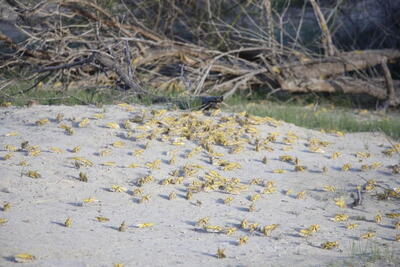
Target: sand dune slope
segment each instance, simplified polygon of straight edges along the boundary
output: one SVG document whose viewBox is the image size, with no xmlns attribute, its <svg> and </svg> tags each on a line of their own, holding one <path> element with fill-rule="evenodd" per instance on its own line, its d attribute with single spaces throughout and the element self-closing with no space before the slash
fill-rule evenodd
<svg viewBox="0 0 400 267">
<path fill-rule="evenodd" d="M 343 134 L 339 132 L 327 133 L 305 129 L 271 119 L 238 114 L 169 111 L 122 104 L 100 108 L 84 106 L 36 106 L 29 108 L 4 108 L 0 110 L 0 205 L 4 206 L 0 214 L 0 266 L 17 266 L 16 261 L 25 261 L 24 266 L 112 266 L 119 263 L 130 266 L 315 266 L 349 263 L 362 265 L 369 261 L 378 266 L 399 264 L 400 236 L 400 176 L 389 167 L 399 163 L 400 146 L 380 134 L 372 133 Z M 353 205 L 357 200 L 357 186 L 362 196 L 362 205 Z M 21 253 L 33 255 L 31 259 L 14 258 Z"/>
</svg>

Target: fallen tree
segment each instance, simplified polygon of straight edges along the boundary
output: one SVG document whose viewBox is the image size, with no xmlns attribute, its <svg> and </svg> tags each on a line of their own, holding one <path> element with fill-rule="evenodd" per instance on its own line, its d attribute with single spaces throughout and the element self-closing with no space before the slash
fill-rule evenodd
<svg viewBox="0 0 400 267">
<path fill-rule="evenodd" d="M 273 38 L 243 47 L 221 50 L 187 42 L 170 39 L 140 23 L 131 11 L 131 19 L 125 22 L 90 0 L 64 0 L 44 1 L 32 6 L 25 6 L 14 0 L 6 0 L 20 20 L 16 25 L 26 37 L 25 41 L 19 42 L 0 32 L 0 41 L 11 49 L 12 53 L 2 53 L 0 69 L 21 68 L 27 69 L 30 74 L 23 79 L 52 82 L 60 81 L 67 87 L 72 81 L 77 87 L 81 81 L 95 85 L 101 80 L 112 87 L 116 85 L 138 96 L 150 96 L 156 99 L 158 95 L 148 88 L 179 91 L 185 95 L 207 95 L 214 92 L 228 97 L 242 88 L 250 88 L 257 86 L 294 92 L 321 92 L 351 94 L 367 94 L 381 100 L 385 100 L 387 105 L 395 107 L 400 105 L 400 81 L 393 81 L 387 62 L 400 59 L 400 51 L 392 49 L 371 50 L 340 52 L 332 43 L 331 36 L 324 17 L 316 2 L 312 1 L 324 36 L 330 38 L 323 44 L 329 52 L 322 55 L 314 55 L 306 50 L 287 46 Z M 371 77 L 365 73 L 367 69 L 382 67 L 382 77 Z M 239 56 L 246 52 L 258 53 L 258 61 L 250 60 Z M 269 10 L 271 5 L 265 5 Z M 9 85 L 7 81 L 3 83 Z"/>
</svg>

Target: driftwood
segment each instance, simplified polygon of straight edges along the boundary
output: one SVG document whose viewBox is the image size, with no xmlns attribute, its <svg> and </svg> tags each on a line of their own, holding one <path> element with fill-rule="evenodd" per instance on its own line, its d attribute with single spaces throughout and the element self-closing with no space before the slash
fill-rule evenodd
<svg viewBox="0 0 400 267">
<path fill-rule="evenodd" d="M 336 57 L 325 58 L 319 61 L 307 62 L 303 64 L 292 64 L 276 68 L 276 72 L 282 76 L 278 81 L 282 89 L 292 92 L 322 92 L 352 94 L 367 94 L 381 100 L 387 100 L 389 106 L 398 106 L 400 99 L 400 90 L 396 93 L 396 88 L 400 88 L 400 82 L 393 81 L 386 63 L 388 59 L 393 60 L 400 58 L 400 50 L 377 50 L 355 51 L 343 53 Z M 366 80 L 342 75 L 350 72 L 357 71 L 361 71 L 377 65 L 382 65 L 384 72 L 385 82 L 377 81 L 372 79 Z"/>
<path fill-rule="evenodd" d="M 205 104 L 217 102 L 223 98 L 207 99 L 204 95 L 217 92 L 227 98 L 242 88 L 265 87 L 293 92 L 319 92 L 353 94 L 367 94 L 381 100 L 386 100 L 387 105 L 396 107 L 400 105 L 400 82 L 393 80 L 387 62 L 400 59 L 400 50 L 388 49 L 340 52 L 333 44 L 331 33 L 327 27 L 327 23 L 316 1 L 310 0 L 321 28 L 326 55 L 315 55 L 284 46 L 272 36 L 264 43 L 222 51 L 182 41 L 172 40 L 140 23 L 138 19 L 123 22 L 118 18 L 92 1 L 86 0 L 65 0 L 43 1 L 34 7 L 26 7 L 13 0 L 6 0 L 22 20 L 18 26 L 28 37 L 24 42 L 18 42 L 0 32 L 0 42 L 8 46 L 14 52 L 0 57 L 1 63 L 0 69 L 18 66 L 31 70 L 32 76 L 47 72 L 62 82 L 73 81 L 77 83 L 81 80 L 111 72 L 114 75 L 105 75 L 105 79 L 112 76 L 117 76 L 110 83 L 116 80 L 123 84 L 122 88 L 137 96 L 152 95 L 146 88 L 159 87 L 161 82 L 163 88 L 179 87 L 186 94 L 198 96 Z M 269 15 L 267 28 L 270 35 L 274 30 L 270 0 L 264 0 L 263 5 Z M 368 77 L 365 71 L 371 68 L 376 68 L 381 72 L 382 78 Z M 258 53 L 257 60 L 245 59 L 241 53 Z M 29 26 L 29 16 L 35 16 L 35 21 L 40 21 L 41 25 Z M 146 81 L 146 86 L 141 86 L 141 81 Z M 80 25 L 74 25 L 78 20 Z"/>
<path fill-rule="evenodd" d="M 281 81 L 282 89 L 292 92 L 322 92 L 333 93 L 356 94 L 367 94 L 381 100 L 387 100 L 388 98 L 387 90 L 385 90 L 386 86 L 384 81 L 380 81 L 372 80 L 364 81 L 359 79 L 355 79 L 350 77 L 336 77 L 338 78 L 326 79 L 321 79 L 313 78 L 305 80 L 298 79 L 286 80 Z M 392 99 L 398 99 L 400 96 L 398 93 L 396 97 L 392 97 Z M 398 88 L 400 86 L 400 82 L 396 82 Z M 394 101 L 392 103 L 396 104 Z"/>
<path fill-rule="evenodd" d="M 299 78 L 303 77 L 312 78 L 324 78 L 341 75 L 347 72 L 364 70 L 365 69 L 381 64 L 384 59 L 389 60 L 395 60 L 400 58 L 400 50 L 388 49 L 381 50 L 368 50 L 344 52 L 335 57 L 327 57 L 315 60 L 307 60 L 304 62 L 292 63 L 287 65 L 279 66 L 279 70 L 285 73 L 286 72 L 295 77 Z"/>
</svg>

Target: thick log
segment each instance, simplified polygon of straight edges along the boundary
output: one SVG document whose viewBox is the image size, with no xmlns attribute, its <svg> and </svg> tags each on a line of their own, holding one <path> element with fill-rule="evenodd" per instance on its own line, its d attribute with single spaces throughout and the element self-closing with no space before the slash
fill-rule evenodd
<svg viewBox="0 0 400 267">
<path fill-rule="evenodd" d="M 353 51 L 341 53 L 336 57 L 330 57 L 304 63 L 299 63 L 287 65 L 279 66 L 279 71 L 289 76 L 293 76 L 295 78 L 302 78 L 302 77 L 322 79 L 337 76 L 350 71 L 361 70 L 380 64 L 385 58 L 389 61 L 400 58 L 400 50 L 388 49 L 384 49 L 380 50 L 373 50 Z"/>
<path fill-rule="evenodd" d="M 381 100 L 387 100 L 389 96 L 386 89 L 386 82 L 383 80 L 375 80 L 365 81 L 349 77 L 336 77 L 338 78 L 326 80 L 313 78 L 307 80 L 301 79 L 296 79 L 282 80 L 280 83 L 282 89 L 291 92 L 301 92 L 305 93 L 310 92 L 324 92 L 331 93 L 354 94 L 367 94 Z M 393 81 L 397 90 L 396 96 L 392 96 L 392 101 L 390 101 L 389 105 L 394 106 L 398 106 L 400 97 L 400 81 Z"/>
</svg>

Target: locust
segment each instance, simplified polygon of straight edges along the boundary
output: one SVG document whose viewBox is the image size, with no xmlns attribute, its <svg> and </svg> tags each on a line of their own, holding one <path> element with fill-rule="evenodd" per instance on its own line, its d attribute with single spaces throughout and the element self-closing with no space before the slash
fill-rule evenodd
<svg viewBox="0 0 400 267">
<path fill-rule="evenodd" d="M 335 241 L 328 241 L 326 242 L 321 244 L 321 248 L 329 250 L 333 248 L 338 247 L 338 243 Z"/>
<path fill-rule="evenodd" d="M 246 236 L 242 236 L 244 237 L 240 237 L 238 241 L 238 245 L 242 245 L 247 244 L 248 240 L 248 237 Z"/>
<path fill-rule="evenodd" d="M 14 258 L 15 262 L 22 263 L 31 262 L 37 259 L 36 258 L 34 255 L 33 255 L 25 253 L 20 253 L 22 254 L 18 254 L 14 256 Z"/>
<path fill-rule="evenodd" d="M 88 182 L 88 178 L 86 174 L 82 172 L 80 172 L 79 175 L 79 181 L 86 182 Z"/>
<path fill-rule="evenodd" d="M 220 259 L 225 258 L 226 258 L 225 249 L 218 248 L 217 252 L 216 257 Z"/>
<path fill-rule="evenodd" d="M 68 228 L 70 228 L 72 225 L 72 219 L 71 218 L 67 218 L 65 222 L 64 221 L 64 226 Z"/>
<path fill-rule="evenodd" d="M 152 223 L 148 222 L 146 223 L 141 223 L 136 225 L 137 228 L 146 228 L 151 227 L 155 225 L 155 223 Z"/>
<path fill-rule="evenodd" d="M 5 202 L 3 205 L 2 211 L 6 211 L 10 210 L 11 206 L 12 205 L 8 202 Z"/>
<path fill-rule="evenodd" d="M 124 220 L 119 227 L 118 230 L 120 232 L 125 232 L 127 230 L 127 226 Z"/>
</svg>

